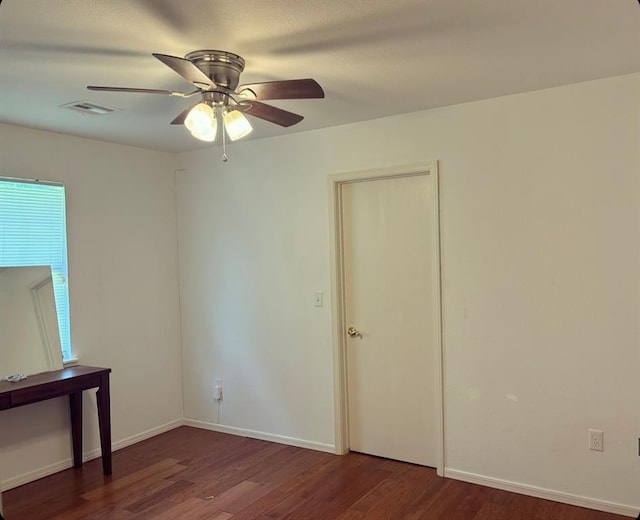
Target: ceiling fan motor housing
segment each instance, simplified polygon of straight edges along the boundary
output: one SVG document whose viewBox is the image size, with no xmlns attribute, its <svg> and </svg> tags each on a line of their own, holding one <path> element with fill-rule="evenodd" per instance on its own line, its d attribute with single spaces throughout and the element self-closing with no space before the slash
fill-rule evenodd
<svg viewBox="0 0 640 520">
<path fill-rule="evenodd" d="M 216 86 L 231 90 L 235 90 L 239 83 L 240 75 L 244 69 L 245 65 L 245 60 L 240 56 L 226 51 L 212 50 L 199 50 L 187 54 L 184 58 L 190 61 L 200 69 Z"/>
</svg>

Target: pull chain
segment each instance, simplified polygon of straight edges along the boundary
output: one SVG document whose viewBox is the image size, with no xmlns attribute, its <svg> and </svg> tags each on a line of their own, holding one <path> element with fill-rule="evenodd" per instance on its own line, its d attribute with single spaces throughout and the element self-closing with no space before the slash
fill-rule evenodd
<svg viewBox="0 0 640 520">
<path fill-rule="evenodd" d="M 223 150 L 222 162 L 226 162 L 228 161 L 228 157 L 226 153 L 226 133 L 224 125 L 224 115 L 221 110 L 222 120 L 221 128 L 222 132 Z"/>
</svg>

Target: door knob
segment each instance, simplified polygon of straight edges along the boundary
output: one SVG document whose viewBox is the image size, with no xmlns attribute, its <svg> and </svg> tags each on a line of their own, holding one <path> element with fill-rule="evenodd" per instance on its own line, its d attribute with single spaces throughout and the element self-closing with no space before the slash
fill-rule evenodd
<svg viewBox="0 0 640 520">
<path fill-rule="evenodd" d="M 362 334 L 354 327 L 352 326 L 347 329 L 347 334 L 351 337 L 362 337 Z"/>
</svg>

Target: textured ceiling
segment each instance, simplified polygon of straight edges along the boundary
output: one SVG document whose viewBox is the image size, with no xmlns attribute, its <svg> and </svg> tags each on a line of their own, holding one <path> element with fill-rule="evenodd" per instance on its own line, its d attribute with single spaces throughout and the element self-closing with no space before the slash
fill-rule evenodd
<svg viewBox="0 0 640 520">
<path fill-rule="evenodd" d="M 4 0 L 0 6 L 0 121 L 149 148 L 176 151 L 208 146 L 193 139 L 183 127 L 168 124 L 191 100 L 153 95 L 93 92 L 84 89 L 88 84 L 182 90 L 189 90 L 189 83 L 151 56 L 152 52 L 182 56 L 197 49 L 221 49 L 239 54 L 247 60 L 241 83 L 313 77 L 325 88 L 326 99 L 279 101 L 272 104 L 306 116 L 303 122 L 287 129 L 253 119 L 253 139 L 314 129 L 604 77 L 640 71 L 640 7 L 637 0 L 327 0 L 244 0 L 236 2 L 205 0 Z M 104 116 L 85 115 L 58 107 L 73 101 L 90 101 L 123 109 Z"/>
</svg>

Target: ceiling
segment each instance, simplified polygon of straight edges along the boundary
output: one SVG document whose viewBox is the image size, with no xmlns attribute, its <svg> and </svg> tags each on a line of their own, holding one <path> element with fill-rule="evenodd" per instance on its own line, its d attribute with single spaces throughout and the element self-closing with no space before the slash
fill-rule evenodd
<svg viewBox="0 0 640 520">
<path fill-rule="evenodd" d="M 190 84 L 150 55 L 154 52 L 179 56 L 198 49 L 220 49 L 242 55 L 247 64 L 240 83 L 313 77 L 324 87 L 326 99 L 279 101 L 271 103 L 306 116 L 302 123 L 286 129 L 252 118 L 254 139 L 319 128 L 640 71 L 640 7 L 637 0 L 248 0 L 234 2 L 212 0 L 4 0 L 0 6 L 0 121 L 20 125 L 166 151 L 181 151 L 211 145 L 194 140 L 184 128 L 168 123 L 193 101 L 180 98 L 147 94 L 90 92 L 85 87 L 90 84 L 190 91 Z M 123 109 L 106 115 L 86 115 L 59 107 L 74 101 L 88 101 Z"/>
</svg>

